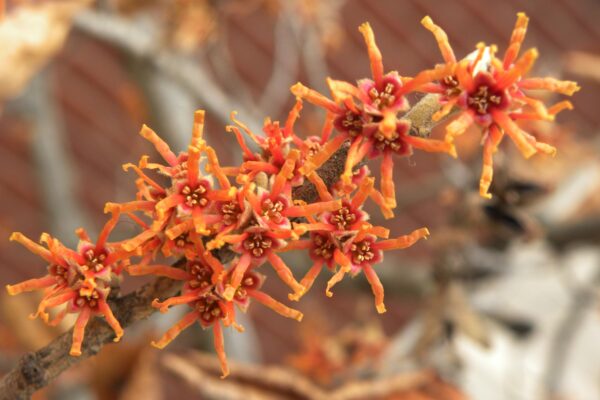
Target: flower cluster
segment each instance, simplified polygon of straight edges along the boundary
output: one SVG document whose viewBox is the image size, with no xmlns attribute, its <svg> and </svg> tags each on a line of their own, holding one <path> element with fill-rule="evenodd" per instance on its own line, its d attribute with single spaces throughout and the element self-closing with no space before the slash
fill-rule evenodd
<svg viewBox="0 0 600 400">
<path fill-rule="evenodd" d="M 115 332 L 115 341 L 119 341 L 124 332 L 106 300 L 111 290 L 111 284 L 120 278 L 123 270 L 127 265 L 129 254 L 117 245 L 107 242 L 108 236 L 118 221 L 119 214 L 115 213 L 102 230 L 95 245 L 83 229 L 76 230 L 80 240 L 76 250 L 68 249 L 57 239 L 45 233 L 41 236 L 40 241 L 45 247 L 32 241 L 19 232 L 12 233 L 10 239 L 18 242 L 47 262 L 48 274 L 41 278 L 27 280 L 18 284 L 6 286 L 8 293 L 12 295 L 35 290 L 44 290 L 44 296 L 32 318 L 39 316 L 47 323 L 53 326 L 61 322 L 67 313 L 74 313 L 78 314 L 73 333 L 73 339 L 70 354 L 74 356 L 80 355 L 86 325 L 93 315 L 102 315 Z M 47 309 L 62 307 L 56 317 L 51 321 Z"/>
<path fill-rule="evenodd" d="M 360 25 L 371 63 L 372 78 L 359 80 L 356 84 L 328 79 L 332 100 L 298 83 L 291 88 L 297 99 L 285 122 L 265 120 L 262 134 L 253 132 L 232 113 L 233 124 L 225 129 L 236 137 L 243 155 L 242 165 L 231 167 L 221 166 L 215 151 L 204 139 L 204 110 L 195 113 L 191 140 L 186 150 L 177 154 L 151 129 L 144 125 L 140 133 L 164 160 L 156 163 L 144 154 L 136 164 L 126 163 L 123 170 L 135 172 L 136 198 L 126 203 L 106 203 L 105 212 L 113 214 L 94 245 L 84 230 L 77 230 L 81 242 L 76 250 L 68 249 L 52 236 L 43 233 L 40 246 L 17 232 L 11 237 L 48 262 L 48 276 L 6 287 L 11 295 L 42 288 L 44 296 L 35 315 L 54 325 L 67 313 L 79 313 L 73 334 L 72 355 L 80 355 L 85 327 L 92 315 L 104 316 L 119 339 L 124 332 L 109 306 L 111 289 L 118 284 L 124 270 L 131 276 L 154 275 L 183 282 L 180 295 L 154 301 L 151 305 L 165 313 L 173 305 L 188 305 L 188 313 L 152 345 L 162 349 L 182 331 L 196 322 L 212 331 L 223 374 L 228 375 L 223 339 L 223 326 L 244 330 L 236 321 L 236 310 L 246 311 L 252 299 L 285 317 L 301 321 L 302 313 L 279 302 L 261 290 L 265 265 L 269 265 L 281 281 L 290 288 L 289 300 L 297 301 L 310 289 L 323 268 L 332 273 L 324 292 L 331 298 L 333 287 L 347 275 L 363 274 L 373 290 L 377 312 L 386 312 L 383 286 L 375 271 L 386 250 L 407 248 L 430 234 L 426 227 L 390 240 L 388 228 L 373 225 L 363 206 L 368 199 L 378 205 L 384 217 L 392 217 L 396 202 L 392 172 L 394 155 L 409 156 L 414 149 L 455 154 L 453 138 L 475 122 L 484 128 L 484 169 L 481 186 L 481 194 L 486 196 L 491 177 L 491 155 L 506 132 L 527 156 L 539 151 L 551 153 L 555 150 L 522 131 L 514 122 L 519 119 L 552 119 L 557 112 L 571 105 L 565 101 L 547 109 L 541 102 L 526 96 L 522 90 L 543 88 L 571 95 L 578 87 L 573 83 L 549 79 L 521 79 L 537 55 L 533 49 L 516 60 L 525 30 L 527 19 L 521 14 L 503 62 L 495 58 L 495 47 L 479 46 L 475 54 L 457 62 L 444 32 L 427 17 L 422 23 L 435 34 L 446 62 L 411 78 L 383 70 L 382 57 L 369 24 Z M 415 91 L 438 93 L 441 104 L 434 118 L 438 120 L 456 108 L 461 110 L 458 118 L 448 126 L 446 141 L 411 136 L 411 123 L 403 114 L 410 108 L 406 95 Z M 299 136 L 294 129 L 305 100 L 328 111 L 320 136 Z M 299 282 L 280 254 L 290 251 L 307 251 L 314 264 Z M 140 233 L 121 241 L 109 242 L 108 237 L 121 217 L 127 217 L 140 227 Z M 344 145 L 348 149 L 341 176 L 331 181 L 331 174 L 320 174 L 320 168 Z M 375 189 L 375 181 L 363 160 L 382 156 L 380 189 Z M 300 185 L 314 185 L 318 200 L 293 197 Z M 56 308 L 57 316 L 51 320 L 47 310 Z"/>
<path fill-rule="evenodd" d="M 538 56 L 538 51 L 534 48 L 528 50 L 519 57 L 519 52 L 527 30 L 528 18 L 524 13 L 518 13 L 517 21 L 507 48 L 502 59 L 496 57 L 497 49 L 494 45 L 486 46 L 482 43 L 478 44 L 476 51 L 458 62 L 444 32 L 429 16 L 422 19 L 422 24 L 432 32 L 438 44 L 446 66 L 451 72 L 438 81 L 420 88 L 424 91 L 439 94 L 443 108 L 433 116 L 433 120 L 439 120 L 455 109 L 459 110 L 458 117 L 447 126 L 445 142 L 453 143 L 455 137 L 464 133 L 470 126 L 475 124 L 481 128 L 483 135 L 483 165 L 480 183 L 480 193 L 483 197 L 492 198 L 488 191 L 493 177 L 493 162 L 492 158 L 505 134 L 509 136 L 524 156 L 528 158 L 537 153 L 555 155 L 556 149 L 550 145 L 537 141 L 535 137 L 522 130 L 517 124 L 517 120 L 532 120 L 553 121 L 557 113 L 565 109 L 573 109 L 570 101 L 561 101 L 547 108 L 541 100 L 530 97 L 525 91 L 532 90 L 545 90 L 571 96 L 581 88 L 573 81 L 560 81 L 550 77 L 540 78 L 525 78 Z"/>
<path fill-rule="evenodd" d="M 517 120 L 536 120 L 553 121 L 557 112 L 573 108 L 570 102 L 562 101 L 547 108 L 541 100 L 527 96 L 526 90 L 546 90 L 570 96 L 580 89 L 573 81 L 560 81 L 553 78 L 524 78 L 538 56 L 537 49 L 529 49 L 518 59 L 519 52 L 526 32 L 528 18 L 520 12 L 509 45 L 502 60 L 496 57 L 497 47 L 478 44 L 475 52 L 458 61 L 444 31 L 427 16 L 421 23 L 433 33 L 445 62 L 411 77 L 401 77 L 396 71 L 385 73 L 380 52 L 368 22 L 358 28 L 364 37 L 371 64 L 372 78 L 361 79 L 354 85 L 348 82 L 328 79 L 328 85 L 332 95 L 331 99 L 299 83 L 290 88 L 293 94 L 325 109 L 338 134 L 331 139 L 327 138 L 321 143 L 322 149 L 307 161 L 302 171 L 307 174 L 322 165 L 344 142 L 349 141 L 351 146 L 342 180 L 346 190 L 352 190 L 351 179 L 354 167 L 364 159 L 382 155 L 381 170 L 381 193 L 385 202 L 382 206 L 393 209 L 396 204 L 393 177 L 393 155 L 409 156 L 414 148 L 431 152 L 444 152 L 456 157 L 454 138 L 463 133 L 473 124 L 481 126 L 483 134 L 483 168 L 480 183 L 480 194 L 487 198 L 491 197 L 488 191 L 493 176 L 492 157 L 505 133 L 511 138 L 526 158 L 538 152 L 555 155 L 555 148 L 538 140 L 517 126 Z M 448 125 L 445 141 L 409 136 L 410 122 L 404 115 L 410 107 L 406 95 L 414 91 L 439 95 L 440 110 L 433 115 L 433 120 L 438 121 L 459 109 L 458 117 Z"/>
</svg>

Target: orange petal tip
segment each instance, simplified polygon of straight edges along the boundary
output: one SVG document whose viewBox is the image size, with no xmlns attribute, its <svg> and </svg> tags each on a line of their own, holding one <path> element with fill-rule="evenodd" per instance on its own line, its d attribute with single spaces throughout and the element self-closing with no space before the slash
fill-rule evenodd
<svg viewBox="0 0 600 400">
<path fill-rule="evenodd" d="M 152 129 L 148 126 L 145 124 L 143 124 L 141 129 L 139 133 L 142 137 L 147 138 L 150 134 L 151 136 Z"/>
<path fill-rule="evenodd" d="M 288 299 L 291 301 L 299 301 L 302 296 L 299 296 L 301 295 L 294 293 L 290 293 L 292 294 L 288 294 Z"/>
<path fill-rule="evenodd" d="M 160 342 L 151 341 L 151 346 L 161 350 L 165 348 L 163 347 L 166 347 L 166 344 L 158 343 Z"/>
<path fill-rule="evenodd" d="M 18 294 L 21 293 L 17 290 L 16 290 L 14 286 L 10 285 L 6 285 L 5 287 L 9 295 L 13 296 Z"/>
<path fill-rule="evenodd" d="M 16 241 L 22 239 L 24 235 L 20 232 L 14 232 L 10 234 L 9 241 Z"/>
<path fill-rule="evenodd" d="M 363 22 L 359 27 L 358 29 L 363 35 L 371 31 L 372 31 L 372 29 L 369 22 Z"/>
</svg>

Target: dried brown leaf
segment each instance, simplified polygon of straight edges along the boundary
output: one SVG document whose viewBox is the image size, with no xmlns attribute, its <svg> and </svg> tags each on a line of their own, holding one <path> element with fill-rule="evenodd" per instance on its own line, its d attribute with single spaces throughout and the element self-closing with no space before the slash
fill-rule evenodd
<svg viewBox="0 0 600 400">
<path fill-rule="evenodd" d="M 36 72 L 42 68 L 62 47 L 71 26 L 71 22 L 75 13 L 91 3 L 91 0 L 65 0 L 58 2 L 45 2 L 41 4 L 27 4 L 20 6 L 0 20 L 0 84 L 0 102 L 18 94 Z"/>
</svg>

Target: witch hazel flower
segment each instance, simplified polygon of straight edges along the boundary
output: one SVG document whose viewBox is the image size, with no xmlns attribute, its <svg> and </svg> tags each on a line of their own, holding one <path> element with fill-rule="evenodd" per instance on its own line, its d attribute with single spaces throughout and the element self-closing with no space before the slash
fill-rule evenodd
<svg viewBox="0 0 600 400">
<path fill-rule="evenodd" d="M 306 218 L 308 222 L 297 225 L 300 232 L 309 232 L 309 239 L 292 241 L 282 251 L 299 250 L 297 249 L 308 250 L 310 256 L 314 263 L 300 283 L 307 290 L 311 287 L 324 266 L 333 272 L 336 265 L 345 266 L 350 265 L 350 261 L 343 252 L 341 243 L 347 241 L 360 231 L 365 230 L 377 235 L 387 237 L 388 230 L 380 227 L 374 227 L 367 222 L 369 216 L 361 207 L 373 189 L 373 178 L 365 178 L 353 197 L 346 196 L 337 210 L 321 212 L 317 219 L 309 215 Z M 333 197 L 324 186 L 316 187 L 322 199 L 328 200 Z M 290 300 L 298 301 L 303 293 L 289 295 Z M 329 288 L 326 292 L 330 297 Z"/>
<path fill-rule="evenodd" d="M 181 295 L 168 298 L 161 302 L 156 298 L 151 305 L 163 312 L 167 312 L 169 307 L 176 305 L 187 304 L 192 310 L 172 327 L 157 341 L 152 342 L 152 346 L 162 349 L 178 336 L 181 332 L 196 322 L 199 322 L 203 329 L 212 328 L 214 346 L 221 365 L 223 377 L 229 374 L 224 347 L 222 324 L 229 327 L 233 322 L 228 314 L 229 308 L 215 292 L 215 282 L 220 272 L 214 268 L 216 264 L 209 252 L 199 253 L 198 258 L 186 261 L 186 270 L 164 265 L 137 265 L 129 267 L 129 273 L 133 275 L 152 275 L 166 277 L 184 282 Z"/>
<path fill-rule="evenodd" d="M 300 282 L 307 290 L 311 287 L 324 266 L 335 274 L 328 280 L 325 293 L 329 298 L 334 295 L 330 290 L 348 274 L 355 276 L 363 271 L 372 288 L 375 298 L 375 305 L 379 313 L 385 312 L 385 307 L 383 301 L 383 287 L 373 268 L 377 264 L 383 260 L 383 251 L 410 247 L 419 240 L 428 236 L 430 232 L 425 228 L 416 230 L 409 234 L 388 240 L 389 232 L 386 228 L 372 225 L 368 223 L 369 215 L 362 209 L 362 205 L 373 190 L 374 178 L 367 177 L 362 181 L 360 186 L 352 197 L 346 197 L 342 202 L 342 207 L 337 210 L 320 214 L 319 219 L 308 218 L 308 223 L 303 224 L 303 228 L 310 233 L 309 239 L 290 242 L 283 251 L 303 249 L 308 251 L 314 263 Z M 319 188 L 320 197 L 326 199 L 332 196 L 323 188 Z M 290 300 L 299 300 L 300 296 L 296 295 L 289 295 Z M 386 239 L 378 242 L 378 238 Z"/>
<path fill-rule="evenodd" d="M 40 316 L 44 322 L 54 326 L 61 322 L 65 315 L 69 313 L 78 314 L 74 329 L 70 355 L 75 356 L 81 355 L 81 348 L 87 323 L 95 315 L 103 316 L 115 333 L 115 342 L 120 340 L 123 334 L 123 330 L 107 302 L 107 297 L 110 292 L 110 281 L 115 276 L 119 276 L 126 265 L 130 254 L 119 247 L 107 241 L 110 234 L 117 222 L 119 215 L 115 214 L 104 226 L 95 245 L 83 229 L 76 231 L 80 239 L 77 251 L 66 247 L 56 239 L 47 234 L 41 236 L 40 242 L 46 244 L 47 248 L 37 244 L 18 232 L 12 234 L 10 239 L 18 242 L 48 263 L 48 274 L 41 278 L 31 279 L 15 285 L 7 285 L 7 290 L 10 295 L 16 295 L 25 292 L 44 289 L 44 295 L 33 318 Z M 50 316 L 46 310 L 62 307 L 54 319 L 50 321 Z"/>
<path fill-rule="evenodd" d="M 409 108 L 409 104 L 405 96 L 422 85 L 442 77 L 448 74 L 448 69 L 446 65 L 423 71 L 413 78 L 402 77 L 395 71 L 384 73 L 384 70 L 381 53 L 375 41 L 374 33 L 369 23 L 364 23 L 358 28 L 364 38 L 367 48 L 371 66 L 372 79 L 367 78 L 357 81 L 358 92 L 354 87 L 344 84 L 340 85 L 340 90 L 360 99 L 363 108 L 375 121 L 379 121 L 379 129 L 386 138 L 391 138 L 395 130 L 398 112 L 405 111 Z"/>
<path fill-rule="evenodd" d="M 237 225 L 237 232 L 229 234 L 217 234 L 213 240 L 207 245 L 209 249 L 219 248 L 226 244 L 231 245 L 232 250 L 240 255 L 232 268 L 232 277 L 230 282 L 225 288 L 224 297 L 230 301 L 241 280 L 243 275 L 247 270 L 258 267 L 267 261 L 271 264 L 282 281 L 292 288 L 296 295 L 302 295 L 305 290 L 294 278 L 289 268 L 281 258 L 274 253 L 285 246 L 287 240 L 295 240 L 298 236 L 298 223 L 293 224 L 291 220 L 338 209 L 341 205 L 341 201 L 330 198 L 326 201 L 321 201 L 310 204 L 293 204 L 292 195 L 292 171 L 299 152 L 293 149 L 288 159 L 277 174 L 270 178 L 270 190 L 255 183 L 248 183 L 237 193 L 243 193 L 244 197 L 238 200 L 237 207 L 239 214 L 244 216 Z M 324 185 L 320 178 L 310 177 L 314 181 L 318 180 L 320 185 Z M 300 228 L 301 234 L 306 231 Z"/>
<path fill-rule="evenodd" d="M 344 263 L 327 284 L 327 295 L 331 297 L 331 288 L 343 279 L 347 273 L 354 277 L 363 272 L 372 289 L 374 296 L 376 309 L 380 313 L 384 313 L 386 310 L 384 303 L 384 288 L 373 267 L 383 261 L 383 252 L 388 250 L 399 249 L 403 249 L 411 246 L 419 240 L 428 236 L 429 232 L 427 228 L 420 228 L 407 235 L 400 236 L 394 239 L 378 240 L 376 235 L 372 234 L 368 229 L 360 231 L 355 235 L 340 243 L 341 249 L 345 257 L 349 262 Z"/>
<path fill-rule="evenodd" d="M 299 150 L 292 150 L 292 146 L 297 143 L 294 131 L 294 125 L 299 116 L 303 103 L 298 100 L 288 115 L 283 128 L 279 121 L 273 121 L 268 118 L 264 119 L 263 135 L 254 134 L 244 123 L 236 119 L 236 112 L 231 113 L 231 118 L 235 125 L 227 126 L 226 130 L 234 134 L 243 153 L 244 162 L 239 169 L 234 168 L 230 169 L 231 173 L 245 178 L 249 181 L 253 181 L 257 174 L 264 173 L 270 176 L 279 174 L 282 169 L 288 170 L 289 179 L 294 187 L 303 183 L 303 175 L 297 172 L 299 165 L 303 160 L 300 154 L 293 155 L 293 164 L 290 160 L 291 155 Z M 254 152 L 245 142 L 244 132 L 258 148 L 258 152 Z"/>
<path fill-rule="evenodd" d="M 487 198 L 492 198 L 488 191 L 493 177 L 493 155 L 505 134 L 510 137 L 524 157 L 528 158 L 537 153 L 555 155 L 556 149 L 552 146 L 540 142 L 533 136 L 521 129 L 516 122 L 523 119 L 553 121 L 557 113 L 565 109 L 573 109 L 570 101 L 562 101 L 547 108 L 541 100 L 530 97 L 525 91 L 532 90 L 545 90 L 570 96 L 580 89 L 576 82 L 562 81 L 550 77 L 540 78 L 526 78 L 525 75 L 529 72 L 538 56 L 536 48 L 528 50 L 518 57 L 528 24 L 528 17 L 523 13 L 518 13 L 516 24 L 507 49 L 502 60 L 496 57 L 496 47 L 479 44 L 477 50 L 463 60 L 456 61 L 446 35 L 428 16 L 422 22 L 435 36 L 447 65 L 454 66 L 454 74 L 442 78 L 438 84 L 431 84 L 421 89 L 434 93 L 440 93 L 444 106 L 434 117 L 439 119 L 450 112 L 454 107 L 458 107 L 460 111 L 456 119 L 447 126 L 446 141 L 452 143 L 456 137 L 462 134 L 472 125 L 478 125 L 483 131 L 483 166 L 480 181 L 480 195 Z"/>
<path fill-rule="evenodd" d="M 352 190 L 353 169 L 365 158 L 372 158 L 382 155 L 383 159 L 381 171 L 381 189 L 386 207 L 392 209 L 396 207 L 395 191 L 393 181 L 393 155 L 407 156 L 411 154 L 413 147 L 430 152 L 453 152 L 452 144 L 437 140 L 414 137 L 409 135 L 410 125 L 408 121 L 398 119 L 400 113 L 405 112 L 410 106 L 405 96 L 430 82 L 448 75 L 454 67 L 444 65 L 420 73 L 414 78 L 401 77 L 396 71 L 384 73 L 381 53 L 375 42 L 374 34 L 369 24 L 365 22 L 359 29 L 363 35 L 367 46 L 373 78 L 359 80 L 356 86 L 346 82 L 327 79 L 334 99 L 329 99 L 317 92 L 298 83 L 290 88 L 293 94 L 327 110 L 339 135 L 322 146 L 321 152 L 308 159 L 301 171 L 307 175 L 323 164 L 345 141 L 350 140 L 350 145 L 344 171 L 341 178 L 347 192 Z"/>
<path fill-rule="evenodd" d="M 293 235 L 290 229 L 273 230 L 258 219 L 252 218 L 241 233 L 226 235 L 220 238 L 221 242 L 217 244 L 209 243 L 209 248 L 224 244 L 231 244 L 231 249 L 240 256 L 232 262 L 231 271 L 231 278 L 223 292 L 223 297 L 227 300 L 231 300 L 239 287 L 246 271 L 258 268 L 268 261 L 282 281 L 287 285 L 297 294 L 305 293 L 305 288 L 297 282 L 289 268 L 276 252 L 284 248 L 286 244 L 286 240 Z"/>
<path fill-rule="evenodd" d="M 122 204 L 108 203 L 105 211 L 118 211 L 130 215 L 135 212 L 141 212 L 152 219 L 151 225 L 147 225 L 136 220 L 144 229 L 139 235 L 123 243 L 124 248 L 131 251 L 151 241 L 154 248 L 166 245 L 166 252 L 173 247 L 168 241 L 174 240 L 192 230 L 200 234 L 207 235 L 211 233 L 210 227 L 221 220 L 215 208 L 215 203 L 231 200 L 235 193 L 220 166 L 214 150 L 206 144 L 202 137 L 204 124 L 204 111 L 200 110 L 195 113 L 191 143 L 186 151 L 176 156 L 167 145 L 153 130 L 144 125 L 140 133 L 145 138 L 152 143 L 167 164 L 150 163 L 147 155 L 141 158 L 139 165 L 125 164 L 124 169 L 132 169 L 138 174 L 138 200 Z M 169 185 L 164 187 L 146 174 L 143 169 L 153 170 L 170 179 Z M 200 163 L 203 153 L 207 160 L 205 169 L 207 174 L 203 174 L 200 169 Z M 217 179 L 220 189 L 215 188 L 214 178 Z"/>
<path fill-rule="evenodd" d="M 162 312 L 167 312 L 169 307 L 186 303 L 192 310 L 171 328 L 157 341 L 152 343 L 157 348 L 164 348 L 184 330 L 188 327 L 197 322 L 205 329 L 212 329 L 214 337 L 214 346 L 221 364 L 223 377 L 227 376 L 229 372 L 224 346 L 222 327 L 232 326 L 238 330 L 243 332 L 243 327 L 237 324 L 235 318 L 235 306 L 245 312 L 253 299 L 286 317 L 300 321 L 303 314 L 286 306 L 260 290 L 264 277 L 252 271 L 245 272 L 239 286 L 230 300 L 223 297 L 223 282 L 228 282 L 231 277 L 229 272 L 223 275 L 224 268 L 219 261 L 203 248 L 202 243 L 197 240 L 198 255 L 195 259 L 187 260 L 185 270 L 165 265 L 137 265 L 129 268 L 130 273 L 134 275 L 154 275 L 167 277 L 185 282 L 181 295 L 169 298 L 163 301 L 155 300 L 152 305 Z"/>
</svg>

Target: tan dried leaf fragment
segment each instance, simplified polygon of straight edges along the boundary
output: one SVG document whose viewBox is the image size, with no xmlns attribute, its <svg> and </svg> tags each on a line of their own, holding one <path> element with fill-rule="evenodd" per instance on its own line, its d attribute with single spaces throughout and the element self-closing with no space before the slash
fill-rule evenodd
<svg viewBox="0 0 600 400">
<path fill-rule="evenodd" d="M 20 6 L 0 20 L 0 84 L 0 102 L 18 95 L 33 75 L 43 67 L 62 47 L 69 32 L 74 15 L 79 11 L 91 3 L 91 0 L 66 0 L 59 2 L 50 2 Z"/>
</svg>

